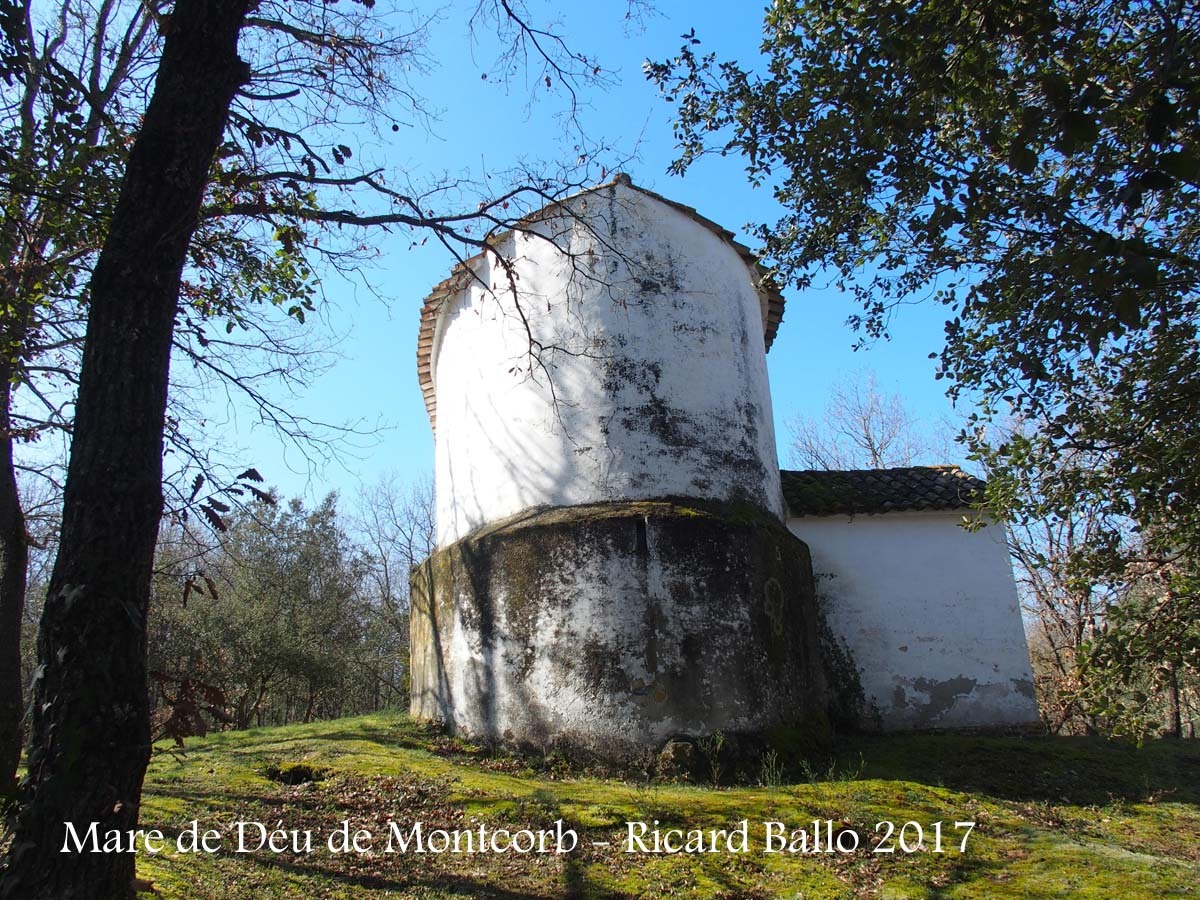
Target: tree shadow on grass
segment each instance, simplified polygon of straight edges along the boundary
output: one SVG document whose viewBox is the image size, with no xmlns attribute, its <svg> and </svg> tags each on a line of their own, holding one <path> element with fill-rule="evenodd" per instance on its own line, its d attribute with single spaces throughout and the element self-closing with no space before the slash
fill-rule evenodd
<svg viewBox="0 0 1200 900">
<path fill-rule="evenodd" d="M 328 854 L 323 842 L 343 818 L 369 827 L 387 795 L 360 796 L 357 780 L 347 784 L 337 781 L 316 784 L 310 790 L 230 790 L 223 784 L 172 783 L 153 786 L 151 795 L 160 799 L 183 801 L 187 821 L 199 814 L 202 830 L 213 826 L 218 817 L 223 822 L 224 842 L 231 839 L 229 816 L 275 825 L 278 820 L 286 828 L 314 828 L 313 854 L 296 857 L 259 852 L 227 857 L 217 864 L 219 871 L 235 865 L 240 871 L 275 869 L 289 877 L 301 876 L 332 881 L 370 891 L 500 898 L 504 900 L 532 900 L 551 897 L 618 896 L 589 883 L 587 867 L 593 854 L 586 830 L 576 823 L 581 839 L 574 853 L 518 859 L 502 854 L 381 854 L 372 860 Z M 573 827 L 559 801 L 549 792 L 538 792 L 536 797 L 511 798 L 488 798 L 485 805 L 496 812 L 493 819 L 485 813 L 483 819 L 495 827 L 549 829 L 558 817 Z M 449 782 L 417 779 L 435 803 L 431 808 L 409 807 L 398 797 L 395 809 L 382 809 L 399 821 L 421 821 L 430 829 L 472 828 L 471 820 L 463 819 L 460 801 L 451 799 Z M 159 829 L 169 840 L 176 840 L 187 822 L 144 822 L 144 827 Z M 376 816 L 372 827 L 377 838 L 386 833 Z M 362 783 L 369 786 L 375 779 L 363 778 Z"/>
<path fill-rule="evenodd" d="M 1142 746 L 1091 737 L 972 737 L 950 734 L 852 736 L 839 740 L 835 755 L 840 770 L 865 778 L 907 781 L 1012 800 L 1043 800 L 1081 805 L 1103 805 L 1117 799 L 1135 802 L 1152 799 L 1200 804 L 1200 742 L 1163 740 L 1148 742 Z"/>
<path fill-rule="evenodd" d="M 423 888 L 442 894 L 459 896 L 491 898 L 491 900 L 546 900 L 563 896 L 559 891 L 548 892 L 533 892 L 508 888 L 489 883 L 486 879 L 446 872 L 390 876 L 376 874 L 344 872 L 321 867 L 307 865 L 276 856 L 269 857 L 250 854 L 243 858 L 248 864 L 265 869 L 278 869 L 297 875 L 334 881 L 343 885 L 380 892 L 403 891 L 407 892 Z"/>
</svg>

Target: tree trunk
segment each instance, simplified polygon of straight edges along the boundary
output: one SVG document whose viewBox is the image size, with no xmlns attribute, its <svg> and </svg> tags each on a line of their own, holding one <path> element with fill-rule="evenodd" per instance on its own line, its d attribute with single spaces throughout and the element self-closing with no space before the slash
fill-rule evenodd
<svg viewBox="0 0 1200 900">
<path fill-rule="evenodd" d="M 5 366 L 0 366 L 0 803 L 16 798 L 16 772 L 21 750 L 23 706 L 22 700 L 20 639 L 25 595 L 28 551 L 24 516 L 18 493 L 13 464 L 13 443 L 10 414 L 11 375 Z"/>
<path fill-rule="evenodd" d="M 125 853 L 62 853 L 68 821 L 82 834 L 95 821 L 100 831 L 136 829 L 142 783 L 150 751 L 145 629 L 153 551 L 162 508 L 162 440 L 171 342 L 181 274 L 216 147 L 221 139 L 234 93 L 249 73 L 237 54 L 237 40 L 249 0 L 179 0 L 166 23 L 166 38 L 153 95 L 131 154 L 108 236 L 92 277 L 88 324 L 65 493 L 61 539 L 38 636 L 39 670 L 34 682 L 28 785 L 0 885 L 0 897 L 55 900 L 131 897 L 135 856 Z"/>
<path fill-rule="evenodd" d="M 1183 739 L 1182 709 L 1177 665 L 1173 662 L 1168 666 L 1167 700 L 1168 736 L 1178 739 Z"/>
<path fill-rule="evenodd" d="M 18 226 L 10 225 L 0 242 L 0 304 L 4 309 L 0 331 L 0 803 L 16 798 L 16 771 L 22 746 L 23 695 L 21 683 L 21 640 L 28 567 L 28 548 L 26 522 L 16 480 L 12 415 L 13 392 L 25 350 L 25 343 L 33 314 L 30 298 L 43 273 L 39 264 L 45 250 L 45 242 L 25 242 Z M 14 168 L 29 167 L 32 154 L 33 132 L 23 129 L 19 159 Z M 6 221 L 19 222 L 27 218 L 18 201 L 3 214 Z"/>
</svg>

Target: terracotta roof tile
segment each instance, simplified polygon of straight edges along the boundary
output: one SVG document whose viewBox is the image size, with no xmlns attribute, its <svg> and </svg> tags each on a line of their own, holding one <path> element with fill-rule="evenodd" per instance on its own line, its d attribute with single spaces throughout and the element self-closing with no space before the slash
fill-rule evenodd
<svg viewBox="0 0 1200 900">
<path fill-rule="evenodd" d="M 965 509 L 982 500 L 985 483 L 955 466 L 915 466 L 869 470 L 829 471 L 823 470 L 781 471 L 783 493 L 791 516 L 873 514 L 900 511 Z"/>
</svg>

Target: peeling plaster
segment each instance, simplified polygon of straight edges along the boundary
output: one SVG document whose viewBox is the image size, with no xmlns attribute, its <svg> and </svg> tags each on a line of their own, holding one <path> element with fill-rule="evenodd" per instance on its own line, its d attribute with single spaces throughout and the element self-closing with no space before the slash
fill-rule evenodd
<svg viewBox="0 0 1200 900">
<path fill-rule="evenodd" d="M 1030 662 L 1002 527 L 994 524 L 972 533 L 960 527 L 956 511 L 928 511 L 855 516 L 808 516 L 788 520 L 788 527 L 810 546 L 830 629 L 845 643 L 860 670 L 868 705 L 875 706 L 884 729 L 947 727 L 983 727 L 1034 723 L 1039 719 Z"/>
<path fill-rule="evenodd" d="M 826 692 L 816 651 L 815 604 L 807 549 L 764 510 L 751 517 L 744 507 L 657 502 L 560 508 L 503 523 L 441 550 L 416 571 L 411 616 L 413 715 L 444 719 L 454 731 L 479 738 L 534 744 L 551 737 L 610 756 L 624 756 L 678 735 L 702 735 L 718 730 L 753 733 L 823 715 Z"/>
</svg>

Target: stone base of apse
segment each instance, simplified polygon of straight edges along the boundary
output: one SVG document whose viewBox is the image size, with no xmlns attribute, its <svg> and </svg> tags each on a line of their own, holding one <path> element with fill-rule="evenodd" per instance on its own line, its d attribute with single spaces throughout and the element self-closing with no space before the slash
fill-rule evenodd
<svg viewBox="0 0 1200 900">
<path fill-rule="evenodd" d="M 817 616 L 809 551 L 772 516 L 752 505 L 663 500 L 536 510 L 490 526 L 438 552 L 413 570 L 411 598 L 411 711 L 414 716 L 443 721 L 451 732 L 470 738 L 535 748 L 574 747 L 614 761 L 636 758 L 676 737 L 757 733 L 824 720 L 826 692 L 817 643 Z"/>
</svg>

